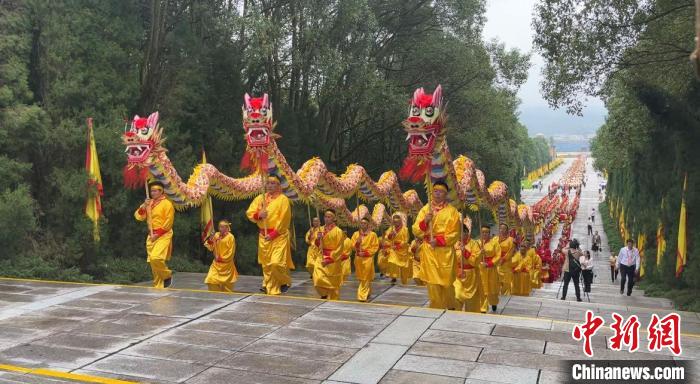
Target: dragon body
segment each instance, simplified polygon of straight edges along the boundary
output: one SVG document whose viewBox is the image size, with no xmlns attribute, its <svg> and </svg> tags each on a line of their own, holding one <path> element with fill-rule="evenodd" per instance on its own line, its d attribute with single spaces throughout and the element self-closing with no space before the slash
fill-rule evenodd
<svg viewBox="0 0 700 384">
<path fill-rule="evenodd" d="M 321 159 L 314 158 L 307 161 L 295 173 L 277 146 L 276 141 L 280 136 L 274 132 L 275 124 L 272 120 L 272 107 L 266 94 L 259 98 L 252 98 L 246 94 L 243 109 L 243 124 L 247 146 L 240 167 L 250 171 L 249 175 L 239 178 L 227 176 L 211 164 L 198 164 L 186 182 L 181 178 L 167 155 L 161 128 L 158 122 L 159 116 L 156 111 L 147 118 L 135 116 L 130 127 L 123 137 L 128 162 L 123 173 L 126 186 L 137 187 L 150 178 L 162 182 L 165 187 L 165 192 L 178 210 L 201 205 L 208 194 L 226 200 L 236 200 L 250 198 L 264 191 L 265 175 L 275 175 L 280 179 L 284 194 L 294 201 L 302 201 L 320 208 L 331 208 L 335 210 L 340 223 L 357 227 L 361 218 L 369 215 L 376 226 L 388 220 L 387 205 L 396 211 L 414 214 L 423 206 L 415 190 L 401 192 L 397 175 L 392 171 L 384 172 L 377 181 L 373 180 L 362 166 L 355 164 L 349 165 L 343 174 L 337 175 L 329 171 Z M 351 211 L 344 201 L 354 196 L 365 202 L 375 202 L 372 212 L 364 204 L 359 204 Z"/>
<path fill-rule="evenodd" d="M 272 106 L 266 94 L 254 99 L 246 93 L 242 112 L 246 147 L 240 168 L 250 171 L 248 175 L 238 178 L 227 176 L 211 164 L 198 164 L 186 182 L 182 179 L 168 157 L 157 111 L 146 118 L 135 116 L 123 138 L 128 162 L 124 171 L 125 184 L 132 187 L 143 185 L 147 179 L 156 179 L 164 184 L 165 192 L 178 210 L 199 206 L 209 194 L 224 200 L 247 199 L 263 192 L 266 175 L 275 175 L 280 179 L 284 194 L 294 201 L 301 201 L 321 209 L 330 208 L 335 210 L 340 224 L 358 226 L 361 217 L 370 216 L 376 227 L 389 221 L 388 210 L 415 215 L 423 205 L 415 190 L 401 191 L 399 177 L 392 171 L 384 172 L 375 182 L 361 165 L 350 164 L 341 176 L 329 171 L 321 159 L 313 158 L 307 161 L 295 172 L 275 143 L 281 137 L 274 131 L 276 126 L 272 118 Z M 451 203 L 460 209 L 467 207 L 475 210 L 480 205 L 491 209 L 498 221 L 531 228 L 534 224 L 530 206 L 516 204 L 508 195 L 507 185 L 497 180 L 487 186 L 483 172 L 476 168 L 472 160 L 462 155 L 453 160 L 446 141 L 446 116 L 440 85 L 431 96 L 419 88 L 413 95 L 409 117 L 403 122 L 409 145 L 408 155 L 400 172 L 401 177 L 416 182 L 424 179 L 429 185 L 439 180 L 445 181 L 450 188 L 449 198 Z M 348 208 L 345 200 L 354 198 L 374 205 L 372 212 L 365 204 L 357 204 L 353 211 Z"/>
</svg>

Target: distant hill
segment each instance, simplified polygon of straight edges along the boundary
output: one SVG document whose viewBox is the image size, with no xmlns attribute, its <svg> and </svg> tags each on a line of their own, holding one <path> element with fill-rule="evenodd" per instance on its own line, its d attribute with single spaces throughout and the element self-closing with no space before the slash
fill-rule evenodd
<svg viewBox="0 0 700 384">
<path fill-rule="evenodd" d="M 597 130 L 604 122 L 607 111 L 603 106 L 597 105 L 593 105 L 584 110 L 584 117 L 568 115 L 563 109 L 557 110 L 553 110 L 543 105 L 521 105 L 520 110 L 520 120 L 527 128 L 530 136 L 534 136 L 539 133 L 543 134 L 547 137 L 558 135 L 587 135 L 594 134 Z"/>
</svg>

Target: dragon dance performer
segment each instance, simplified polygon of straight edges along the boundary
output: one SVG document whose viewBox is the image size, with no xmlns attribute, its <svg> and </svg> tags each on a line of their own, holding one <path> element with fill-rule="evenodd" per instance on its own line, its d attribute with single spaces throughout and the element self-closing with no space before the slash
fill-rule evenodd
<svg viewBox="0 0 700 384">
<path fill-rule="evenodd" d="M 457 277 L 454 282 L 455 296 L 457 303 L 456 309 L 469 312 L 480 312 L 483 293 L 479 273 L 479 265 L 480 261 L 479 254 L 479 243 L 471 238 L 471 219 L 465 218 L 463 222 L 463 238 L 455 246 L 458 256 L 460 253 L 463 260 L 456 259 Z"/>
<path fill-rule="evenodd" d="M 423 242 L 421 238 L 416 238 L 411 241 L 409 248 L 409 251 L 412 258 L 411 260 L 412 268 L 412 274 L 415 284 L 419 286 L 423 286 L 426 284 L 422 279 L 420 262 L 418 258 L 418 252 Z"/>
<path fill-rule="evenodd" d="M 291 206 L 288 198 L 282 192 L 279 178 L 275 176 L 268 176 L 266 184 L 266 193 L 259 195 L 254 199 L 246 212 L 248 219 L 257 224 L 259 229 L 258 246 L 258 263 L 262 266 L 263 274 L 263 281 L 261 290 L 271 295 L 278 295 L 288 289 L 291 284 L 291 279 L 289 275 L 289 269 L 295 268 L 291 259 L 291 246 L 289 228 L 291 220 Z"/>
<path fill-rule="evenodd" d="M 216 234 L 205 241 L 204 245 L 210 251 L 214 253 L 215 259 L 213 260 L 204 282 L 207 284 L 209 291 L 233 292 L 233 284 L 237 281 L 238 273 L 234 263 L 234 258 L 236 246 L 235 238 L 230 230 L 231 223 L 226 220 L 221 220 L 218 225 L 219 230 Z"/>
<path fill-rule="evenodd" d="M 316 244 L 322 252 L 322 257 L 316 268 L 314 276 L 314 286 L 322 299 L 326 299 L 335 300 L 339 299 L 340 289 L 342 274 L 342 267 L 341 258 L 344 248 L 345 233 L 335 225 L 335 211 L 329 209 L 324 212 L 324 228 L 317 234 Z"/>
<path fill-rule="evenodd" d="M 541 278 L 542 272 L 542 260 L 535 250 L 529 246 L 528 252 L 532 260 L 532 269 L 530 270 L 531 282 L 532 289 L 537 289 L 542 287 L 542 282 Z"/>
<path fill-rule="evenodd" d="M 512 294 L 519 296 L 530 296 L 531 284 L 530 271 L 532 267 L 532 261 L 529 250 L 529 244 L 527 240 L 524 240 L 521 244 L 519 249 L 515 254 L 512 261 L 513 267 L 513 285 Z"/>
<path fill-rule="evenodd" d="M 343 250 L 341 256 L 342 271 L 341 278 L 341 286 L 345 283 L 348 276 L 351 275 L 351 262 L 350 257 L 353 250 L 353 243 L 351 239 L 347 235 L 346 231 L 343 231 L 344 237 L 345 239 L 343 243 Z"/>
<path fill-rule="evenodd" d="M 151 230 L 146 240 L 147 260 L 151 267 L 153 279 L 153 287 L 158 288 L 169 288 L 172 284 L 172 271 L 168 268 L 166 263 L 170 260 L 172 252 L 173 227 L 175 212 L 173 204 L 164 194 L 164 188 L 161 182 L 155 181 L 148 185 L 151 199 L 147 198 L 143 204 L 138 208 L 134 215 L 136 220 L 141 221 L 149 220 L 149 227 Z"/>
<path fill-rule="evenodd" d="M 498 272 L 497 267 L 500 261 L 501 255 L 500 243 L 498 237 L 491 237 L 490 227 L 484 224 L 481 228 L 481 234 L 479 242 L 479 255 L 481 260 L 480 267 L 480 275 L 482 286 L 483 294 L 481 306 L 481 312 L 485 313 L 490 305 L 494 313 L 497 309 L 499 301 L 499 294 L 500 288 L 498 278 Z"/>
<path fill-rule="evenodd" d="M 386 248 L 388 255 L 388 274 L 392 279 L 392 284 L 396 282 L 400 278 L 401 284 L 406 285 L 409 279 L 412 275 L 412 266 L 410 262 L 410 257 L 408 249 L 409 235 L 408 230 L 404 224 L 400 214 L 396 213 L 392 217 L 392 226 L 386 230 L 383 238 L 383 242 Z"/>
<path fill-rule="evenodd" d="M 313 276 L 314 271 L 315 267 L 319 261 L 320 257 L 320 249 L 316 246 L 315 241 L 318 232 L 321 231 L 320 222 L 320 218 L 315 216 L 312 220 L 312 226 L 307 232 L 305 236 L 305 241 L 308 247 L 307 254 L 306 262 L 305 266 L 308 272 Z"/>
<path fill-rule="evenodd" d="M 499 243 L 501 251 L 501 259 L 497 268 L 500 285 L 500 295 L 511 295 L 512 277 L 512 257 L 515 251 L 515 242 L 512 236 L 509 235 L 509 228 L 507 224 L 503 223 L 499 225 Z"/>
<path fill-rule="evenodd" d="M 423 239 L 424 243 L 418 250 L 418 255 L 421 265 L 421 277 L 427 284 L 431 308 L 450 309 L 454 308 L 454 291 L 453 284 L 455 277 L 454 261 L 455 257 L 454 246 L 459 236 L 460 220 L 458 211 L 446 201 L 448 186 L 443 182 L 439 181 L 434 184 L 432 194 L 432 202 L 421 208 L 412 227 L 414 235 Z"/>
<path fill-rule="evenodd" d="M 352 236 L 351 241 L 355 254 L 354 260 L 356 277 L 359 282 L 357 293 L 357 301 L 366 302 L 371 294 L 371 286 L 375 275 L 374 260 L 374 256 L 377 252 L 379 248 L 379 239 L 375 232 L 370 230 L 370 221 L 366 218 L 362 218 L 360 224 L 360 230 L 355 232 Z"/>
</svg>

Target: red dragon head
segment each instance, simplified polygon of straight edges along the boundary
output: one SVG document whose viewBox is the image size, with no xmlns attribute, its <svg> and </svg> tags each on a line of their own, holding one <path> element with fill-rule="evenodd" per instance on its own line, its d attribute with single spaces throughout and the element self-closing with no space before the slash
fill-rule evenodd
<svg viewBox="0 0 700 384">
<path fill-rule="evenodd" d="M 273 128 L 272 117 L 272 107 L 266 92 L 262 97 L 252 98 L 246 93 L 244 96 L 245 103 L 242 108 L 243 116 L 243 126 L 248 146 L 253 148 L 258 147 L 266 147 L 270 142 Z"/>
<path fill-rule="evenodd" d="M 423 88 L 416 89 L 410 103 L 409 115 L 402 123 L 407 135 L 406 139 L 408 143 L 408 155 L 399 173 L 400 178 L 416 182 L 426 175 L 430 165 L 433 152 L 445 135 L 444 124 L 446 117 L 442 94 L 442 89 L 439 84 L 432 94 L 426 94 Z"/>
<path fill-rule="evenodd" d="M 124 179 L 125 185 L 132 187 L 136 187 L 142 184 L 148 173 L 147 167 L 153 163 L 153 154 L 164 150 L 161 146 L 162 142 L 161 137 L 161 130 L 158 124 L 159 112 L 154 112 L 146 118 L 135 115 L 128 128 L 122 137 L 122 141 L 126 148 L 127 164 L 124 170 Z"/>
<path fill-rule="evenodd" d="M 430 155 L 435 147 L 436 141 L 442 133 L 443 111 L 443 105 L 442 90 L 439 84 L 432 94 L 426 94 L 423 88 L 416 89 L 412 98 L 408 117 L 402 124 L 407 133 L 409 155 Z"/>
</svg>

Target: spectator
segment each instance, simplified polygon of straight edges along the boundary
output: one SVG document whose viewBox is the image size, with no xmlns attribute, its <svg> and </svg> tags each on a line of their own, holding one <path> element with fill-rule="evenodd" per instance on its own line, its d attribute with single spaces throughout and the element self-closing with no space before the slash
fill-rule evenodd
<svg viewBox="0 0 700 384">
<path fill-rule="evenodd" d="M 584 256 L 581 256 L 579 260 L 581 267 L 582 271 L 582 275 L 584 283 L 584 292 L 589 294 L 591 290 L 591 286 L 593 278 L 593 266 L 591 258 L 591 255 L 589 251 L 585 251 Z"/>
<path fill-rule="evenodd" d="M 624 293 L 625 283 L 629 280 L 627 287 L 627 296 L 630 296 L 634 285 L 635 276 L 638 272 L 640 267 L 640 257 L 638 249 L 634 245 L 632 239 L 627 239 L 626 243 L 626 247 L 621 248 L 618 254 L 616 262 L 617 269 L 620 271 L 621 277 L 620 295 Z"/>
<path fill-rule="evenodd" d="M 589 217 L 587 221 L 587 235 L 590 236 L 593 234 L 593 223 L 590 217 Z"/>
<path fill-rule="evenodd" d="M 612 251 L 609 260 L 611 273 L 611 277 L 612 283 L 614 283 L 618 275 L 619 271 L 616 265 L 617 261 L 617 257 Z"/>
<path fill-rule="evenodd" d="M 595 222 L 595 208 L 592 208 L 591 211 L 591 220 L 594 224 Z"/>
<path fill-rule="evenodd" d="M 582 254 L 579 248 L 579 243 L 577 239 L 573 239 L 569 244 L 569 247 L 563 250 L 564 255 L 564 263 L 563 267 L 564 275 L 563 290 L 561 300 L 565 300 L 569 283 L 573 278 L 577 301 L 582 301 L 580 295 L 579 279 L 581 271 L 581 266 L 579 261 Z"/>
<path fill-rule="evenodd" d="M 601 250 L 601 246 L 602 242 L 601 236 L 599 235 L 598 231 L 595 231 L 595 234 L 593 235 L 592 242 L 592 250 L 595 252 L 597 252 Z"/>
</svg>

